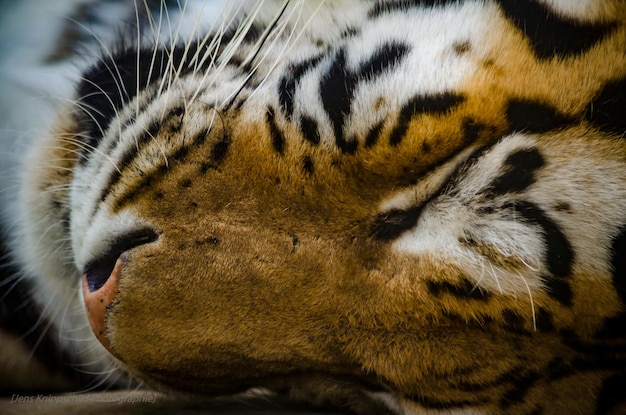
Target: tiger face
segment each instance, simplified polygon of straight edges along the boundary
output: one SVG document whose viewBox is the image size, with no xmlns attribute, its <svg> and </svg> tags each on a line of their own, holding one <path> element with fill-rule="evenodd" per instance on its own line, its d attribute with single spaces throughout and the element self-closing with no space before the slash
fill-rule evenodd
<svg viewBox="0 0 626 415">
<path fill-rule="evenodd" d="M 90 354 L 104 357 L 151 386 L 210 396 L 232 394 L 259 387 L 324 404 L 346 405 L 357 413 L 438 414 L 501 414 L 621 413 L 626 375 L 626 263 L 626 123 L 626 13 L 618 1 L 566 3 L 553 1 L 287 2 L 224 11 L 212 30 L 197 22 L 191 33 L 143 43 L 138 39 L 103 55 L 80 76 L 71 106 L 62 109 L 52 132 L 42 137 L 24 163 L 14 254 L 37 289 L 34 294 L 43 305 L 55 287 L 70 287 L 60 298 L 84 308 L 74 325 L 90 328 Z M 149 11 L 140 29 L 153 36 L 164 16 Z M 201 14 L 178 10 L 181 22 L 191 22 Z"/>
</svg>

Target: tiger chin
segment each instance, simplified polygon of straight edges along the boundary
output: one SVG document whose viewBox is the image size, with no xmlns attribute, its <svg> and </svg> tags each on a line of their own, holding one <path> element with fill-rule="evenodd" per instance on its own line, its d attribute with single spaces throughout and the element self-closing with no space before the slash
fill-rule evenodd
<svg viewBox="0 0 626 415">
<path fill-rule="evenodd" d="M 3 168 L 12 169 L 2 191 L 5 264 L 0 283 L 0 335 L 10 344 L 0 352 L 2 391 L 75 391 L 125 386 L 137 379 L 155 389 L 204 397 L 228 396 L 259 388 L 300 401 L 340 408 L 359 414 L 626 414 L 626 45 L 626 11 L 620 1 L 346 1 L 186 2 L 184 6 L 155 2 L 67 2 L 56 33 L 63 49 L 48 51 L 39 66 L 59 71 L 67 61 L 73 64 L 67 98 L 48 102 L 54 116 L 34 135 L 2 132 Z M 28 372 L 45 366 L 51 379 L 33 379 Z M 96 23 L 79 20 L 100 13 L 103 20 Z"/>
</svg>

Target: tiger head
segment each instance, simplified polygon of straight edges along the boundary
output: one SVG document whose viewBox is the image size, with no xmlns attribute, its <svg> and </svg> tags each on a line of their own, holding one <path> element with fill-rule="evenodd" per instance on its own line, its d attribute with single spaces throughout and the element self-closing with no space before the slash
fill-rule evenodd
<svg viewBox="0 0 626 415">
<path fill-rule="evenodd" d="M 175 44 L 126 47 L 103 57 L 82 75 L 73 105 L 60 115 L 54 130 L 30 156 L 22 193 L 24 245 L 39 247 L 31 268 L 48 279 L 38 284 L 71 286 L 68 301 L 85 303 L 84 315 L 97 339 L 125 370 L 157 387 L 211 395 L 232 394 L 259 386 L 295 394 L 322 389 L 320 400 L 349 404 L 355 411 L 381 413 L 362 403 L 368 399 L 400 411 L 476 409 L 477 413 L 562 413 L 573 407 L 589 412 L 620 399 L 617 386 L 625 383 L 626 264 L 626 123 L 626 16 L 616 1 L 597 6 L 589 16 L 538 2 L 472 2 L 408 3 L 392 1 L 358 5 L 348 1 L 311 9 L 309 20 L 290 17 L 295 5 L 254 17 L 246 34 L 226 32 L 221 43 L 211 42 L 215 34 Z M 556 28 L 569 28 L 563 40 Z"/>
</svg>

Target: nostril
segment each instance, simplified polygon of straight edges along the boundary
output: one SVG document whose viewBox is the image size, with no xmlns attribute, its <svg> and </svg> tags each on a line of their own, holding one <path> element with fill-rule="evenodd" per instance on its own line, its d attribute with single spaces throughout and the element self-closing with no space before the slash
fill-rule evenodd
<svg viewBox="0 0 626 415">
<path fill-rule="evenodd" d="M 96 263 L 88 265 L 85 270 L 84 274 L 87 280 L 87 285 L 89 292 L 94 292 L 98 290 L 105 284 L 112 272 L 115 264 L 115 260 L 111 266 L 108 261 L 102 264 Z"/>
<path fill-rule="evenodd" d="M 143 228 L 128 233 L 114 239 L 105 254 L 89 262 L 85 267 L 84 272 L 89 292 L 94 292 L 99 290 L 106 283 L 114 269 L 116 262 L 122 253 L 138 246 L 156 241 L 159 235 L 153 230 L 149 228 Z"/>
</svg>

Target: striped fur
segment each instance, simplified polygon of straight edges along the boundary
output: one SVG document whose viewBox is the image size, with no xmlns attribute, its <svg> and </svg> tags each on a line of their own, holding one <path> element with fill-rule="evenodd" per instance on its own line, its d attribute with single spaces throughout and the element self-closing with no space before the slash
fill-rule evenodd
<svg viewBox="0 0 626 415">
<path fill-rule="evenodd" d="M 2 331 L 22 339 L 23 347 L 74 390 L 125 384 L 134 377 L 150 386 L 211 396 L 236 393 L 259 387 L 300 400 L 343 407 L 360 414 L 618 414 L 626 412 L 626 146 L 626 10 L 620 0 L 525 0 L 235 1 L 132 2 L 67 0 L 61 9 L 72 18 L 55 25 L 56 47 L 44 47 L 32 66 L 70 82 L 42 86 L 56 97 L 41 104 L 45 111 L 30 113 L 18 81 L 28 72 L 5 66 L 0 75 L 12 85 L 7 101 L 21 104 L 2 120 L 3 165 L 9 170 L 2 194 L 7 267 L 0 282 Z M 92 292 L 106 284 L 117 263 L 122 264 L 119 289 L 106 313 L 106 330 L 93 336 L 87 322 L 80 287 L 81 275 Z M 14 13 L 40 9 L 28 2 Z M 30 387 L 16 381 L 7 391 Z M 85 367 L 94 377 L 77 376 Z"/>
</svg>

